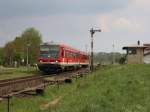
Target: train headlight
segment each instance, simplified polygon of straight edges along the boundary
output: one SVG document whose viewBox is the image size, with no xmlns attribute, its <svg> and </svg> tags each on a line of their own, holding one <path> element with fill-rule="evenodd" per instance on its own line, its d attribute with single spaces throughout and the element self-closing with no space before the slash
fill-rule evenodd
<svg viewBox="0 0 150 112">
<path fill-rule="evenodd" d="M 39 61 L 42 62 L 42 60 Z"/>
<path fill-rule="evenodd" d="M 56 62 L 58 62 L 57 59 Z"/>
</svg>

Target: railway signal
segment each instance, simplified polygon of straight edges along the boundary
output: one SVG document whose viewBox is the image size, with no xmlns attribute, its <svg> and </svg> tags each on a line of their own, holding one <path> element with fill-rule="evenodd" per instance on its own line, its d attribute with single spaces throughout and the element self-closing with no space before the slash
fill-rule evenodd
<svg viewBox="0 0 150 112">
<path fill-rule="evenodd" d="M 92 28 L 90 29 L 91 37 L 91 57 L 90 66 L 90 70 L 93 71 L 93 36 L 95 33 L 96 32 L 101 32 L 101 29 L 95 30 Z"/>
</svg>

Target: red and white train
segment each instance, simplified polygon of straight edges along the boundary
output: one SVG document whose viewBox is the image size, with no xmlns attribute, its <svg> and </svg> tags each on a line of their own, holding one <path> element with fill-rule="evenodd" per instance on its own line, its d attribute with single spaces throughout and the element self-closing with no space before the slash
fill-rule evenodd
<svg viewBox="0 0 150 112">
<path fill-rule="evenodd" d="M 39 70 L 44 72 L 47 73 L 52 72 L 56 72 L 70 69 L 74 69 L 82 67 L 88 67 L 89 65 L 89 57 L 87 53 L 81 51 L 71 47 L 63 44 L 59 44 L 51 42 L 52 43 L 45 43 L 41 45 L 40 46 L 40 51 L 38 59 L 38 66 Z"/>
</svg>

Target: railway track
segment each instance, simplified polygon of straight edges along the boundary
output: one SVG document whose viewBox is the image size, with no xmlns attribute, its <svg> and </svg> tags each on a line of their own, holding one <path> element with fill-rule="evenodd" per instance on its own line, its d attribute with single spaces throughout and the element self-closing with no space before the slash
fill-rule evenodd
<svg viewBox="0 0 150 112">
<path fill-rule="evenodd" d="M 84 76 L 83 75 L 88 73 L 89 71 L 89 69 L 85 68 L 87 69 L 82 69 L 74 71 L 70 71 L 57 74 L 51 75 L 38 75 L 23 77 L 11 79 L 4 80 L 0 80 L 0 98 L 3 98 L 19 94 L 30 91 L 35 91 L 39 92 L 43 91 L 46 86 L 55 84 L 59 84 L 67 82 L 71 82 L 72 78 L 76 78 L 80 76 Z"/>
</svg>

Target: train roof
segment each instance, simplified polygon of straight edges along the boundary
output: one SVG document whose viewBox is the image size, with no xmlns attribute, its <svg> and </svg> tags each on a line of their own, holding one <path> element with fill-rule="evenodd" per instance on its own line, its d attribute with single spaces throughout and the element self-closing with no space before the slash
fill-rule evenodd
<svg viewBox="0 0 150 112">
<path fill-rule="evenodd" d="M 43 43 L 40 45 L 54 45 L 63 47 L 72 51 L 78 52 L 79 54 L 79 52 L 85 55 L 87 55 L 87 53 L 78 49 L 72 47 L 68 45 L 62 43 L 50 42 L 46 42 L 48 43 Z"/>
</svg>

